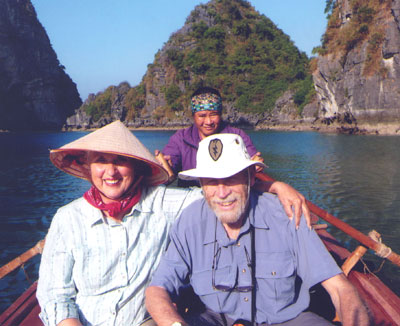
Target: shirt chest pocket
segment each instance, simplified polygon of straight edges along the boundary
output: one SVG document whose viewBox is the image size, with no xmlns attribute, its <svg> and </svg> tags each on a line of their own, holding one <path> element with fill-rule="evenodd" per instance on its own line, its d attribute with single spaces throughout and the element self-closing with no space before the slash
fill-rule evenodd
<svg viewBox="0 0 400 326">
<path fill-rule="evenodd" d="M 258 285 L 258 296 L 261 296 L 263 302 L 280 306 L 292 303 L 295 297 L 295 287 L 296 275 L 295 266 L 292 254 L 288 251 L 282 252 L 261 252 L 257 253 L 256 264 L 256 277 Z"/>
<path fill-rule="evenodd" d="M 231 267 L 224 267 L 215 270 L 213 275 L 213 271 L 209 270 L 198 272 L 193 272 L 191 279 L 191 284 L 196 294 L 200 296 L 204 304 L 209 308 L 216 311 L 225 312 L 230 308 L 226 305 L 229 292 L 225 292 L 217 290 L 213 288 L 213 277 L 214 279 L 215 285 L 222 285 L 228 287 L 233 287 L 235 284 L 235 275 L 231 271 Z"/>
</svg>

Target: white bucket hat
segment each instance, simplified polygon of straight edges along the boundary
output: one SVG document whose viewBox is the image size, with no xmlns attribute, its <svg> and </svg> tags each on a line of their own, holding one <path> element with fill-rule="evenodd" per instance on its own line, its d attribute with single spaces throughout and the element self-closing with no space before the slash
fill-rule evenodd
<svg viewBox="0 0 400 326">
<path fill-rule="evenodd" d="M 256 165 L 265 168 L 265 164 L 261 162 L 251 160 L 243 140 L 238 134 L 216 134 L 207 137 L 200 141 L 196 159 L 197 163 L 196 168 L 180 172 L 178 176 L 182 179 L 187 180 L 191 180 L 201 178 L 215 178 L 220 179 L 230 177 L 251 166 Z"/>
<path fill-rule="evenodd" d="M 92 151 L 125 156 L 143 162 L 152 169 L 150 175 L 144 177 L 144 181 L 147 185 L 151 186 L 165 183 L 168 179 L 168 173 L 158 162 L 155 158 L 149 151 L 133 134 L 121 121 L 118 120 L 61 147 L 50 151 L 50 160 L 56 167 L 65 172 L 74 176 L 90 181 L 89 167 L 86 160 L 87 152 Z"/>
</svg>

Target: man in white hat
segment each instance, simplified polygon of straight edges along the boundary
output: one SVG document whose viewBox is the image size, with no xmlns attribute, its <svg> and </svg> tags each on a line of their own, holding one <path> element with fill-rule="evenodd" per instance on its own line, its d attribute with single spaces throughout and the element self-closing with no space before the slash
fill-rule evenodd
<svg viewBox="0 0 400 326">
<path fill-rule="evenodd" d="M 140 325 L 146 315 L 144 304 L 144 291 L 166 248 L 170 226 L 185 206 L 202 196 L 200 189 L 169 189 L 164 186 L 157 186 L 167 181 L 168 175 L 153 156 L 122 122 L 116 121 L 108 125 L 50 152 L 50 158 L 53 164 L 64 172 L 89 181 L 93 185 L 83 196 L 60 208 L 54 217 L 48 232 L 40 266 L 37 295 L 41 309 L 40 317 L 46 326 L 109 325 Z"/>
<path fill-rule="evenodd" d="M 279 201 L 274 195 L 257 193 L 249 188 L 254 182 L 254 166 L 265 166 L 260 162 L 252 161 L 240 136 L 231 134 L 218 134 L 206 138 L 200 142 L 196 168 L 181 172 L 178 176 L 185 179 L 199 179 L 205 198 L 197 201 L 187 207 L 171 229 L 170 236 L 171 242 L 146 292 L 146 307 L 158 326 L 201 325 L 267 325 L 276 324 L 288 326 L 307 325 L 333 325 L 320 316 L 305 311 L 309 304 L 309 288 L 321 281 L 331 298 L 343 325 L 369 325 L 368 314 L 357 292 L 341 271 L 315 232 L 309 229 L 302 221 L 298 230 L 287 218 Z M 179 314 L 173 303 L 177 300 L 180 289 L 190 284 L 205 306 L 204 310 L 196 316 Z"/>
</svg>

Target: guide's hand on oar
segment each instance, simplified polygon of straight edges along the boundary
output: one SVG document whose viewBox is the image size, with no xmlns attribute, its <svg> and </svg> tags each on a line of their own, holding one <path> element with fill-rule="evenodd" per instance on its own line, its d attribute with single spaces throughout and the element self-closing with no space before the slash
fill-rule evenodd
<svg viewBox="0 0 400 326">
<path fill-rule="evenodd" d="M 167 170 L 172 168 L 172 164 L 170 155 L 164 155 L 160 150 L 156 149 L 154 152 L 155 157 L 160 164 L 165 168 L 167 169 Z"/>
<path fill-rule="evenodd" d="M 293 217 L 293 210 L 294 212 L 296 228 L 299 228 L 300 220 L 303 213 L 306 220 L 307 225 L 311 230 L 311 218 L 309 209 L 307 205 L 306 200 L 302 194 L 289 185 L 280 181 L 276 181 L 271 184 L 269 191 L 277 194 L 279 199 L 281 202 L 286 213 L 291 220 Z"/>
<path fill-rule="evenodd" d="M 263 157 L 262 157 L 260 152 L 258 152 L 252 156 L 251 159 L 251 160 L 261 162 L 263 163 L 264 161 Z M 256 166 L 256 172 L 260 172 L 264 169 L 262 167 L 258 166 Z"/>
<path fill-rule="evenodd" d="M 157 160 L 164 168 L 168 173 L 169 178 L 166 184 L 170 184 L 171 183 L 176 179 L 176 175 L 174 173 L 172 169 L 172 164 L 171 160 L 170 155 L 163 155 L 162 152 L 157 149 L 153 152 L 155 153 L 155 157 Z"/>
</svg>

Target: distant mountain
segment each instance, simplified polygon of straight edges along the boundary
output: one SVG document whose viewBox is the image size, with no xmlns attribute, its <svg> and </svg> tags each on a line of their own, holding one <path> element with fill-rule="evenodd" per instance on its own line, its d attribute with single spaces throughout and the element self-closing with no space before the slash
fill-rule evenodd
<svg viewBox="0 0 400 326">
<path fill-rule="evenodd" d="M 322 40 L 322 45 L 318 50 L 319 56 L 315 63 L 316 69 L 313 74 L 319 109 L 317 115 L 321 121 L 351 132 L 382 130 L 393 134 L 400 133 L 400 0 L 327 0 L 329 16 L 328 26 Z"/>
<path fill-rule="evenodd" d="M 60 64 L 44 29 L 38 20 L 35 10 L 29 0 L 0 0 L 0 130 L 27 130 L 60 129 L 65 122 L 66 118 L 72 114 L 80 106 L 82 102 L 77 91 L 76 86 L 64 71 L 64 67 Z"/>
<path fill-rule="evenodd" d="M 133 87 L 126 82 L 89 96 L 82 105 L 75 85 L 60 64 L 43 27 L 38 21 L 34 8 L 29 0 L 0 0 L 0 130 L 58 129 L 62 126 L 77 128 L 99 127 L 118 118 L 131 127 L 150 126 L 180 126 L 190 123 L 189 96 L 200 85 L 213 86 L 221 91 L 224 101 L 224 118 L 236 125 L 265 128 L 275 126 L 321 128 L 351 133 L 376 132 L 400 134 L 400 0 L 327 0 L 328 25 L 320 47 L 315 49 L 319 57 L 309 60 L 271 20 L 257 12 L 246 0 L 214 0 L 194 8 L 181 29 L 174 33 L 158 52 L 139 85 Z"/>
<path fill-rule="evenodd" d="M 271 20 L 257 12 L 246 0 L 214 0 L 194 8 L 181 29 L 174 33 L 156 55 L 153 63 L 149 65 L 147 71 L 140 84 L 134 87 L 125 82 L 117 86 L 110 86 L 105 91 L 89 97 L 75 115 L 67 119 L 67 127 L 99 127 L 114 119 L 120 119 L 126 122 L 128 126 L 175 126 L 190 123 L 189 101 L 190 95 L 199 85 L 213 86 L 221 91 L 223 97 L 226 119 L 235 124 L 254 126 L 259 124 L 292 121 L 296 119 L 303 119 L 302 115 L 305 105 L 310 102 L 314 94 L 312 76 L 308 69 L 309 60 L 306 55 L 298 50 L 288 36 L 283 33 Z"/>
</svg>

